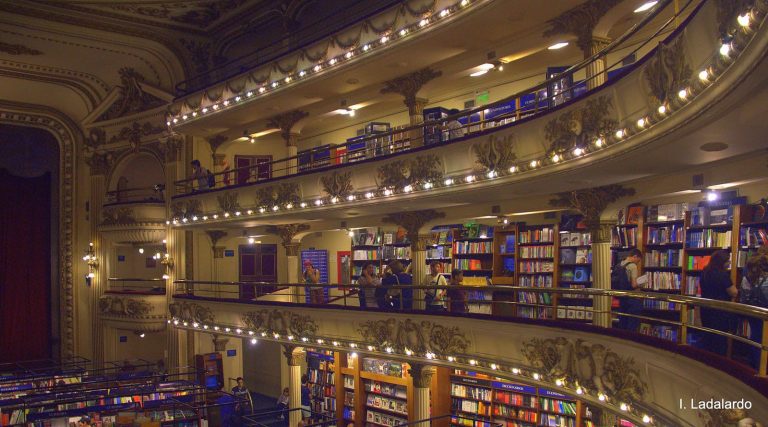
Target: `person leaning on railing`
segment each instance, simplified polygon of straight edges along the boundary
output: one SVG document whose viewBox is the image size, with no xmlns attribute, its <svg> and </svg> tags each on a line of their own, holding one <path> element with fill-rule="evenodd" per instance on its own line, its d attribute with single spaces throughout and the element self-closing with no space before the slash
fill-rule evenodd
<svg viewBox="0 0 768 427">
<path fill-rule="evenodd" d="M 739 294 L 739 302 L 759 307 L 768 308 L 768 246 L 762 246 L 756 255 L 749 258 L 746 263 L 744 276 L 740 285 Z M 749 327 L 749 339 L 755 342 L 761 342 L 762 338 L 763 320 L 753 317 L 746 317 Z M 760 356 L 760 348 L 750 347 L 748 356 L 750 363 L 755 369 L 759 368 Z"/>
<path fill-rule="evenodd" d="M 734 301 L 738 294 L 738 288 L 731 282 L 730 275 L 725 266 L 730 257 L 728 251 L 718 250 L 713 253 L 709 262 L 702 272 L 700 283 L 702 297 L 722 301 Z M 729 332 L 733 323 L 733 316 L 728 312 L 702 307 L 701 312 L 702 326 L 724 332 Z M 727 349 L 727 342 L 724 336 L 704 332 L 704 348 L 724 356 Z"/>
<path fill-rule="evenodd" d="M 439 287 L 447 286 L 446 279 L 439 273 L 439 262 L 435 261 L 430 263 L 430 272 L 425 277 L 423 281 L 423 285 L 433 287 L 425 291 L 425 306 L 427 311 L 443 312 L 447 310 L 445 302 L 446 290 Z"/>
<path fill-rule="evenodd" d="M 412 277 L 406 273 L 401 261 L 394 260 L 388 266 L 391 272 L 391 274 L 384 277 L 381 283 L 382 287 L 376 290 L 376 298 L 379 308 L 384 309 L 412 309 L 413 299 L 413 289 L 392 289 L 391 286 L 412 285 Z"/>
<path fill-rule="evenodd" d="M 361 287 L 358 292 L 359 303 L 361 308 L 374 307 L 377 305 L 374 289 L 364 289 L 365 286 L 381 286 L 381 278 L 376 275 L 375 268 L 373 263 L 366 263 L 363 267 L 360 275 L 357 281 L 357 285 Z"/>
<path fill-rule="evenodd" d="M 450 300 L 450 313 L 464 313 L 468 312 L 467 300 L 465 291 L 457 288 L 452 288 L 448 290 L 447 296 Z M 459 269 L 453 269 L 451 273 L 451 277 L 449 285 L 453 287 L 462 285 L 463 279 L 463 271 Z"/>
</svg>

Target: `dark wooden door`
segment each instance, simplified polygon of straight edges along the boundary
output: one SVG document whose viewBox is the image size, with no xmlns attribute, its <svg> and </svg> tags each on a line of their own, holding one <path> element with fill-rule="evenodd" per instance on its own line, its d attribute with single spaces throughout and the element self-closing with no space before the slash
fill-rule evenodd
<svg viewBox="0 0 768 427">
<path fill-rule="evenodd" d="M 258 282 L 277 283 L 277 244 L 250 244 L 248 245 L 239 245 L 239 281 L 244 282 Z M 276 286 L 262 287 L 244 285 L 240 287 L 240 299 L 251 299 L 264 294 L 274 292 L 277 288 Z"/>
<path fill-rule="evenodd" d="M 242 184 L 271 178 L 272 169 L 271 165 L 272 159 L 272 155 L 257 155 L 253 156 L 241 155 L 235 155 L 235 168 L 237 169 L 236 184 Z"/>
</svg>

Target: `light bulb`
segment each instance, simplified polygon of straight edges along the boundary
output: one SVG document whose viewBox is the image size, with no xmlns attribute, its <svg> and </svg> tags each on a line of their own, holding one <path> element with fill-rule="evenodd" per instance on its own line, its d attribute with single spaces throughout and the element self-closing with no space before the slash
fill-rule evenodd
<svg viewBox="0 0 768 427">
<path fill-rule="evenodd" d="M 331 343 L 335 346 L 338 346 L 339 344 L 339 342 L 338 341 L 334 341 Z"/>
<path fill-rule="evenodd" d="M 475 180 L 475 176 L 474 175 L 470 175 L 464 178 L 467 183 L 470 183 L 474 181 Z"/>
<path fill-rule="evenodd" d="M 262 87 L 259 88 L 259 93 L 264 93 L 266 90 L 266 88 L 262 86 Z"/>
<path fill-rule="evenodd" d="M 560 161 L 560 157 L 559 154 L 554 154 L 552 157 L 552 161 L 556 163 Z"/>
<path fill-rule="evenodd" d="M 300 205 L 301 208 L 305 208 L 307 205 L 307 203 L 305 202 L 301 202 Z"/>
<path fill-rule="evenodd" d="M 293 204 L 291 203 L 287 203 L 289 204 L 286 204 L 285 208 L 288 210 L 292 209 L 293 208 Z"/>
<path fill-rule="evenodd" d="M 687 89 L 683 89 L 678 92 L 678 96 L 681 100 L 685 100 L 687 98 L 688 94 L 688 90 Z"/>
<path fill-rule="evenodd" d="M 214 330 L 216 330 L 217 331 L 221 329 L 218 327 L 218 326 L 214 326 Z"/>
<path fill-rule="evenodd" d="M 236 211 L 235 214 L 235 216 L 240 216 L 241 214 L 241 212 L 240 211 Z"/>
<path fill-rule="evenodd" d="M 564 383 L 562 379 L 556 379 L 555 384 L 560 387 L 562 387 Z"/>
<path fill-rule="evenodd" d="M 429 189 L 433 188 L 433 184 L 431 182 L 428 182 L 424 183 L 423 187 L 428 190 Z"/>
<path fill-rule="evenodd" d="M 287 83 L 289 83 L 291 81 L 291 77 L 289 76 L 287 77 L 283 80 Z"/>
<path fill-rule="evenodd" d="M 253 214 L 253 210 L 250 210 L 250 208 L 247 212 L 248 215 L 252 215 Z"/>
<path fill-rule="evenodd" d="M 642 418 L 643 423 L 647 423 L 646 424 L 651 422 L 651 418 L 646 413 Z"/>
<path fill-rule="evenodd" d="M 145 333 L 143 332 L 139 334 L 140 339 L 141 338 L 144 338 L 145 337 Z"/>
<path fill-rule="evenodd" d="M 235 98 L 235 102 L 239 102 L 241 99 L 241 97 L 240 96 L 236 96 Z"/>
<path fill-rule="evenodd" d="M 141 255 L 142 254 L 144 253 L 144 249 L 143 248 L 139 248 L 138 251 Z"/>
<path fill-rule="evenodd" d="M 509 172 L 511 173 L 515 173 L 517 170 L 517 166 L 512 166 L 509 168 Z"/>
<path fill-rule="evenodd" d="M 173 121 L 174 125 L 176 123 L 178 123 L 178 119 L 176 118 L 174 118 Z"/>
<path fill-rule="evenodd" d="M 491 365 L 490 366 L 492 370 L 496 370 L 498 367 L 495 363 L 491 363 Z"/>
<path fill-rule="evenodd" d="M 253 94 L 253 92 L 252 91 L 248 91 L 246 94 L 247 97 L 251 97 Z"/>
<path fill-rule="evenodd" d="M 538 163 L 538 160 L 532 160 L 530 163 L 530 167 L 533 168 L 537 167 Z"/>
<path fill-rule="evenodd" d="M 163 274 L 162 277 L 163 280 L 168 280 L 170 276 L 167 274 Z"/>
<path fill-rule="evenodd" d="M 192 114 L 193 117 L 195 117 L 199 114 L 195 111 L 193 111 Z"/>
<path fill-rule="evenodd" d="M 598 148 L 602 146 L 604 142 L 605 141 L 601 138 L 597 138 L 594 143 Z"/>
<path fill-rule="evenodd" d="M 462 0 L 460 4 L 461 4 L 462 7 L 467 6 L 469 4 L 469 0 Z"/>
<path fill-rule="evenodd" d="M 454 183 L 453 179 L 449 178 L 444 181 L 444 183 L 447 187 L 448 186 L 452 185 Z"/>
<path fill-rule="evenodd" d="M 366 192 L 365 195 L 366 198 L 369 199 L 373 198 L 374 194 L 371 192 Z"/>
<path fill-rule="evenodd" d="M 368 345 L 367 348 L 369 351 L 373 351 L 374 349 L 374 347 L 372 345 Z"/>
<path fill-rule="evenodd" d="M 712 201 L 716 201 L 719 197 L 718 193 L 715 191 L 714 191 L 711 190 L 706 193 L 706 200 L 712 202 Z"/>
<path fill-rule="evenodd" d="M 647 119 L 646 118 L 642 118 L 637 121 L 637 127 L 641 129 L 645 127 Z"/>
<path fill-rule="evenodd" d="M 357 346 L 357 344 L 355 343 L 350 343 L 349 346 L 351 348 L 356 348 Z"/>
<path fill-rule="evenodd" d="M 255 242 L 255 238 L 251 237 L 249 238 L 248 239 L 248 243 L 250 244 L 254 244 Z"/>
<path fill-rule="evenodd" d="M 407 33 L 407 29 L 401 29 L 399 32 L 399 34 L 401 37 L 406 35 Z"/>
<path fill-rule="evenodd" d="M 425 355 L 426 358 L 431 360 L 435 358 L 435 354 L 432 352 L 427 352 Z"/>
<path fill-rule="evenodd" d="M 578 387 L 576 391 L 576 393 L 580 395 L 583 394 L 583 390 L 582 387 Z"/>
<path fill-rule="evenodd" d="M 623 129 L 619 129 L 621 130 L 616 131 L 615 136 L 619 139 L 623 138 L 625 134 L 625 131 Z"/>
<path fill-rule="evenodd" d="M 449 362 L 453 362 L 455 361 L 455 357 L 451 356 L 448 356 L 447 359 Z"/>
<path fill-rule="evenodd" d="M 299 77 L 301 77 L 305 76 L 306 72 L 305 70 L 301 70 L 299 73 Z"/>
<path fill-rule="evenodd" d="M 707 82 L 709 79 L 709 72 L 706 70 L 701 70 L 698 75 L 699 79 L 703 82 Z"/>
<path fill-rule="evenodd" d="M 336 204 L 334 203 L 338 203 L 338 199 L 335 195 L 334 197 L 332 197 L 330 201 L 332 202 L 330 203 Z"/>
<path fill-rule="evenodd" d="M 383 193 L 386 196 L 388 196 L 392 195 L 392 190 L 388 189 L 385 189 Z"/>
<path fill-rule="evenodd" d="M 665 105 L 660 105 L 657 110 L 659 114 L 663 115 L 667 113 L 666 112 L 667 110 Z"/>
<path fill-rule="evenodd" d="M 89 272 L 88 275 L 89 278 L 93 278 L 95 277 L 95 273 L 91 272 Z"/>
<path fill-rule="evenodd" d="M 324 342 L 324 340 L 322 339 L 317 339 L 317 343 L 319 344 L 323 344 Z"/>
<path fill-rule="evenodd" d="M 404 349 L 405 353 L 407 356 L 411 356 L 413 353 L 410 349 L 406 348 Z"/>
<path fill-rule="evenodd" d="M 440 13 L 440 17 L 444 17 L 448 15 L 451 12 L 447 9 L 443 9 Z"/>
<path fill-rule="evenodd" d="M 321 206 L 323 203 L 321 199 L 317 199 L 315 202 L 316 207 L 317 206 Z"/>
<path fill-rule="evenodd" d="M 727 57 L 730 55 L 731 47 L 730 43 L 723 43 L 720 48 L 719 51 L 721 55 Z"/>
<path fill-rule="evenodd" d="M 419 26 L 422 27 L 423 27 L 427 25 L 428 24 L 428 20 L 426 19 L 422 19 L 421 21 L 420 19 Z"/>
<path fill-rule="evenodd" d="M 348 230 L 348 236 L 352 238 L 353 236 L 354 238 L 354 231 L 350 230 L 349 232 Z"/>
<path fill-rule="evenodd" d="M 276 205 L 272 207 L 272 210 L 276 212 L 277 211 L 279 210 L 279 206 Z"/>
<path fill-rule="evenodd" d="M 473 366 L 475 366 L 477 363 L 477 361 L 473 359 L 471 359 L 470 361 L 469 359 L 469 364 Z"/>
<path fill-rule="evenodd" d="M 583 153 L 584 155 L 584 149 L 580 147 L 575 147 L 573 151 L 574 156 L 581 156 Z"/>
<path fill-rule="evenodd" d="M 223 103 L 224 106 L 228 106 L 229 105 L 229 101 L 227 100 L 226 99 Z"/>
<path fill-rule="evenodd" d="M 313 71 L 317 72 L 322 69 L 321 65 L 316 65 L 313 67 Z"/>
<path fill-rule="evenodd" d="M 382 38 L 381 36 L 380 42 L 383 44 L 387 43 L 389 39 L 387 36 L 383 36 Z"/>
<path fill-rule="evenodd" d="M 520 369 L 518 368 L 512 368 L 512 370 L 511 370 L 513 374 L 517 374 L 516 375 L 520 373 Z"/>
<path fill-rule="evenodd" d="M 351 194 L 347 196 L 347 200 L 350 201 L 354 201 L 355 199 L 355 195 Z"/>
<path fill-rule="evenodd" d="M 267 210 L 264 207 L 260 207 L 259 210 L 260 213 L 263 213 Z"/>
<path fill-rule="evenodd" d="M 187 120 L 188 116 L 186 114 L 182 116 L 182 118 L 183 120 Z"/>
<path fill-rule="evenodd" d="M 250 342 L 251 342 L 252 345 L 254 345 L 258 342 L 256 338 L 252 338 Z"/>
<path fill-rule="evenodd" d="M 237 330 L 236 328 L 236 333 L 239 334 L 243 333 L 242 332 L 242 330 L 238 328 Z"/>
<path fill-rule="evenodd" d="M 491 170 L 486 174 L 487 178 L 492 179 L 499 175 L 497 173 L 495 170 Z"/>
<path fill-rule="evenodd" d="M 336 61 L 336 59 L 335 58 L 331 58 L 329 61 L 329 65 L 335 65 Z"/>
<path fill-rule="evenodd" d="M 403 190 L 403 191 L 407 193 L 412 191 L 413 189 L 412 185 L 406 185 Z"/>
<path fill-rule="evenodd" d="M 359 355 L 355 352 L 352 352 L 350 355 L 351 358 L 357 358 L 358 356 Z"/>
<path fill-rule="evenodd" d="M 627 411 L 628 409 L 628 405 L 625 403 L 621 403 L 620 405 L 620 409 L 623 411 Z"/>
<path fill-rule="evenodd" d="M 540 375 L 538 373 L 534 373 L 533 376 L 533 377 L 535 380 L 539 380 L 540 379 Z"/>
<path fill-rule="evenodd" d="M 224 215 L 225 218 L 229 218 L 230 217 L 230 213 L 229 212 L 225 212 Z"/>
<path fill-rule="evenodd" d="M 605 401 L 606 400 L 606 396 L 602 393 L 599 393 L 598 395 L 598 399 L 601 401 Z"/>
<path fill-rule="evenodd" d="M 368 51 L 370 48 L 371 47 L 367 44 L 365 44 L 362 49 L 364 50 L 362 51 Z"/>
<path fill-rule="evenodd" d="M 751 18 L 749 13 L 748 12 L 746 13 L 737 17 L 737 22 L 743 27 L 749 27 Z"/>
<path fill-rule="evenodd" d="M 217 110 L 219 109 L 219 105 L 217 104 L 215 104 L 212 106 L 213 110 Z"/>
</svg>

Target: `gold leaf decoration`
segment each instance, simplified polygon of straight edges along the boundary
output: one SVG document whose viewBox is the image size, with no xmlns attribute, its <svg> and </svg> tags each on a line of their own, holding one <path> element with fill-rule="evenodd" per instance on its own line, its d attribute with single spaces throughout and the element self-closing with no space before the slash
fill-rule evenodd
<svg viewBox="0 0 768 427">
<path fill-rule="evenodd" d="M 179 320 L 206 324 L 215 322 L 214 316 L 210 308 L 202 306 L 193 302 L 182 301 L 178 302 L 175 302 L 169 305 L 169 311 L 172 317 Z"/>
<path fill-rule="evenodd" d="M 599 137 L 608 135 L 614 132 L 618 124 L 616 120 L 610 117 L 613 106 L 612 100 L 607 96 L 601 96 L 587 101 L 583 107 L 574 108 L 549 121 L 545 127 L 545 137 L 550 143 L 547 155 L 559 154 L 577 147 L 585 147 Z"/>
<path fill-rule="evenodd" d="M 244 327 L 255 332 L 277 333 L 284 336 L 293 335 L 298 338 L 312 338 L 316 336 L 319 328 L 316 322 L 309 315 L 301 315 L 285 310 L 270 310 L 265 309 L 246 313 L 241 317 Z"/>
<path fill-rule="evenodd" d="M 220 207 L 224 212 L 234 212 L 240 208 L 238 201 L 238 192 L 227 192 L 217 196 L 217 200 Z"/>
<path fill-rule="evenodd" d="M 563 207 L 573 209 L 584 215 L 584 222 L 589 230 L 599 230 L 600 226 L 600 216 L 607 206 L 617 200 L 623 197 L 634 195 L 636 191 L 632 188 L 627 188 L 617 184 L 610 185 L 580 190 L 575 190 L 570 192 L 558 193 L 555 198 L 549 201 L 550 205 L 556 207 Z"/>
<path fill-rule="evenodd" d="M 446 327 L 433 322 L 427 321 L 416 322 L 410 319 L 400 320 L 391 318 L 386 320 L 373 320 L 362 323 L 357 329 L 364 342 L 381 347 L 390 347 L 396 351 L 402 352 L 406 349 L 420 353 L 432 352 L 440 355 L 451 354 L 463 354 L 468 350 L 470 343 L 464 332 L 457 327 Z"/>
<path fill-rule="evenodd" d="M 327 194 L 329 199 L 334 198 L 342 199 L 352 193 L 353 189 L 351 178 L 351 172 L 341 173 L 334 171 L 332 174 L 321 177 L 321 183 L 323 187 L 323 191 Z"/>
<path fill-rule="evenodd" d="M 476 162 L 486 171 L 502 171 L 507 170 L 513 165 L 517 158 L 514 148 L 514 135 L 509 135 L 502 138 L 494 135 L 490 135 L 487 142 L 473 145 L 472 150 L 476 157 Z"/>
<path fill-rule="evenodd" d="M 663 104 L 671 100 L 674 95 L 679 90 L 687 85 L 692 73 L 691 69 L 687 62 L 684 39 L 682 37 L 678 37 L 667 44 L 660 43 L 654 56 L 649 59 L 643 73 L 650 92 L 651 97 L 654 104 Z"/>
</svg>

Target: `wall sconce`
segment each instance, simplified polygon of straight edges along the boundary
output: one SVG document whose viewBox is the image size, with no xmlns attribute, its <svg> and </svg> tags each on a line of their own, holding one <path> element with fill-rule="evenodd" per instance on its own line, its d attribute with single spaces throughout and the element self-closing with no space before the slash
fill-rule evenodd
<svg viewBox="0 0 768 427">
<path fill-rule="evenodd" d="M 89 271 L 86 277 L 89 279 L 95 277 L 95 272 L 98 265 L 98 261 L 95 255 L 94 244 L 91 242 L 83 257 L 83 259 L 89 267 Z"/>
<path fill-rule="evenodd" d="M 162 275 L 164 280 L 169 278 L 169 274 L 168 274 L 173 267 L 174 263 L 172 258 L 168 252 L 167 249 L 165 240 L 163 240 L 163 252 L 157 252 L 152 258 L 159 261 L 161 265 L 165 266 L 166 273 Z"/>
</svg>

